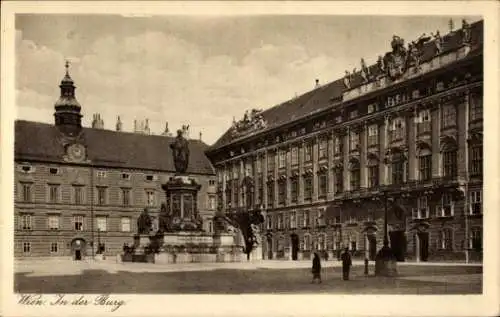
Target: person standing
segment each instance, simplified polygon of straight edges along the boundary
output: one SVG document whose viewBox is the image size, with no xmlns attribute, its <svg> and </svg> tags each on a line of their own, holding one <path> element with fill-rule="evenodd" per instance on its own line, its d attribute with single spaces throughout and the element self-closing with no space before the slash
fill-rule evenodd
<svg viewBox="0 0 500 317">
<path fill-rule="evenodd" d="M 351 255 L 350 254 L 348 248 L 345 248 L 344 252 L 341 257 L 342 263 L 343 280 L 349 280 L 349 276 L 350 268 L 352 265 Z"/>
<path fill-rule="evenodd" d="M 311 284 L 312 282 L 313 284 L 315 280 L 318 280 L 320 284 L 321 282 L 321 263 L 320 258 L 317 253 L 314 253 L 314 255 L 312 263 L 312 272 L 313 276 Z"/>
</svg>

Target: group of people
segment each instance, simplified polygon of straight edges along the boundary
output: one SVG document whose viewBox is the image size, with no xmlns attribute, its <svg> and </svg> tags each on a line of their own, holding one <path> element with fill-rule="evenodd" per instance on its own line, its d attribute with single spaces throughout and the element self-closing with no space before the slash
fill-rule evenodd
<svg viewBox="0 0 500 317">
<path fill-rule="evenodd" d="M 348 248 L 345 248 L 345 249 L 341 256 L 342 265 L 343 279 L 344 280 L 349 280 L 349 277 L 350 269 L 352 265 L 352 260 Z M 312 263 L 312 272 L 313 276 L 311 284 L 318 280 L 318 284 L 322 282 L 321 275 L 321 261 L 319 256 L 318 253 L 314 253 L 314 255 Z"/>
</svg>

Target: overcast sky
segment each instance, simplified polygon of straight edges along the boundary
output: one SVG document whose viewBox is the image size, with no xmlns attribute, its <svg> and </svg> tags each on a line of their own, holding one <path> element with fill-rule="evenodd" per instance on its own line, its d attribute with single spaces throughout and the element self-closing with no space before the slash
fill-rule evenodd
<svg viewBox="0 0 500 317">
<path fill-rule="evenodd" d="M 326 16 L 246 16 L 224 17 L 182 16 L 134 17 L 95 15 L 16 15 L 16 90 L 17 118 L 53 123 L 54 104 L 59 95 L 59 84 L 64 74 L 64 60 L 71 60 L 70 73 L 77 87 L 77 98 L 82 106 L 85 126 L 90 126 L 93 113 L 100 113 L 107 129 L 115 129 L 116 118 L 120 114 L 126 131 L 132 131 L 134 119 L 149 119 L 152 133 L 160 134 L 168 120 L 171 132 L 189 123 L 192 137 L 197 137 L 202 130 L 204 141 L 211 145 L 230 125 L 234 115 L 239 120 L 246 109 L 257 108 L 265 109 L 312 89 L 316 78 L 325 83 L 343 76 L 345 70 L 360 69 L 360 59 L 363 58 L 370 64 L 376 61 L 377 56 L 389 51 L 392 35 L 399 35 L 407 42 L 440 29 L 442 35 L 448 33 L 450 17 Z M 454 17 L 455 29 L 460 27 L 462 17 Z M 476 17 L 466 17 L 469 23 L 480 19 Z"/>
</svg>

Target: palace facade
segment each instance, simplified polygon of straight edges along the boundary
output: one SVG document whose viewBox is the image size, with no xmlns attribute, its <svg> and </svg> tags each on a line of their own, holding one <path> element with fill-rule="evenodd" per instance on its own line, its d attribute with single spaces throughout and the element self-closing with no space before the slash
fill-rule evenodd
<svg viewBox="0 0 500 317">
<path fill-rule="evenodd" d="M 116 131 L 103 130 L 104 123 L 97 113 L 90 129 L 81 126 L 81 107 L 75 96 L 75 86 L 67 71 L 60 85 L 61 95 L 55 106 L 55 124 L 21 121 L 15 121 L 15 208 L 14 255 L 19 258 L 36 257 L 71 257 L 79 259 L 99 253 L 106 255 L 115 255 L 122 252 L 124 243 L 132 244 L 139 214 L 146 206 L 153 217 L 153 231 L 158 225 L 158 215 L 161 204 L 165 202 L 165 194 L 161 187 L 175 172 L 170 145 L 174 140 L 168 132 L 168 125 L 163 135 L 150 135 L 148 121 L 139 131 L 135 125 L 136 133 L 122 132 L 119 116 Z M 212 220 L 216 206 L 216 181 L 214 169 L 204 153 L 209 146 L 199 140 L 189 140 L 190 155 L 188 172 L 201 186 L 197 201 L 191 203 L 199 209 L 204 222 L 204 231 L 213 232 Z"/>
<path fill-rule="evenodd" d="M 435 261 L 444 260 L 482 260 L 483 86 L 483 21 L 470 24 L 463 20 L 462 28 L 443 35 L 423 36 L 406 46 L 403 39 L 393 36 L 388 54 L 379 57 L 376 64 L 368 66 L 361 59 L 361 70 L 324 85 L 317 83 L 315 89 L 264 111 L 254 109 L 237 122 L 206 152 L 216 169 L 218 209 L 227 214 L 259 209 L 264 213 L 266 222 L 261 226 L 263 257 L 267 259 L 309 259 L 312 252 L 319 252 L 326 258 L 336 258 L 342 248 L 348 247 L 355 256 L 373 259 L 383 243 L 384 215 L 387 215 L 389 243 L 399 260 Z"/>
</svg>

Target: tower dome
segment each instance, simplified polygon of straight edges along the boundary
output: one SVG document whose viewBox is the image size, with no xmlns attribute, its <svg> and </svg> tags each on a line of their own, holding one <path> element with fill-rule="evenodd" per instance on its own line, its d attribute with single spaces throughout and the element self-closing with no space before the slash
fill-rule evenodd
<svg viewBox="0 0 500 317">
<path fill-rule="evenodd" d="M 75 136 L 81 131 L 81 106 L 75 96 L 75 90 L 76 88 L 72 79 L 69 74 L 69 63 L 67 60 L 65 65 L 66 71 L 60 85 L 60 96 L 55 105 L 55 111 L 54 115 L 55 119 L 55 124 L 61 132 L 70 136 Z"/>
</svg>

